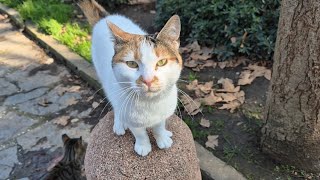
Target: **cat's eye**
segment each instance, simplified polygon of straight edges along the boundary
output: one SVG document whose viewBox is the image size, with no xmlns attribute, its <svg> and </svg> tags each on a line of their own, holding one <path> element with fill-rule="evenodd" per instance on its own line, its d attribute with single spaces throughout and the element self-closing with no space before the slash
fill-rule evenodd
<svg viewBox="0 0 320 180">
<path fill-rule="evenodd" d="M 158 61 L 156 65 L 159 67 L 163 66 L 167 64 L 167 59 L 162 59 Z"/>
<path fill-rule="evenodd" d="M 126 61 L 126 64 L 131 68 L 138 68 L 138 64 L 134 61 Z"/>
</svg>

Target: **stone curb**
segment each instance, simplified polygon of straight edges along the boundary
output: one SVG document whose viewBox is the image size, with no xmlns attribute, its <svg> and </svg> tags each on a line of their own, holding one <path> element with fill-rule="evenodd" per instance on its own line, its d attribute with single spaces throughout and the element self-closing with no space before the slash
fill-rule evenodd
<svg viewBox="0 0 320 180">
<path fill-rule="evenodd" d="M 0 12 L 8 15 L 15 25 L 24 30 L 25 33 L 30 36 L 35 40 L 45 49 L 46 49 L 53 54 L 55 58 L 56 58 L 62 62 L 73 72 L 78 75 L 84 80 L 92 87 L 98 90 L 101 86 L 98 81 L 95 71 L 92 65 L 80 56 L 72 51 L 66 46 L 61 44 L 50 36 L 40 33 L 35 26 L 35 25 L 29 22 L 24 23 L 22 18 L 16 10 L 7 7 L 0 3 Z M 226 180 L 245 180 L 244 176 L 239 172 L 218 158 L 214 156 L 211 152 L 207 150 L 201 145 L 195 141 L 195 143 L 197 154 L 199 160 L 200 168 L 204 173 L 206 177 L 205 179 Z M 104 94 L 101 90 L 98 94 Z"/>
</svg>

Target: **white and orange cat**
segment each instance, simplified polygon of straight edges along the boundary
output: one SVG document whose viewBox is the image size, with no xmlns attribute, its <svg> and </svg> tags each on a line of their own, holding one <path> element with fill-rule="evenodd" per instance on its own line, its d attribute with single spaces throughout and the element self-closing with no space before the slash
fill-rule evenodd
<svg viewBox="0 0 320 180">
<path fill-rule="evenodd" d="M 114 110 L 114 120 L 113 131 L 118 135 L 123 135 L 128 128 L 136 138 L 134 149 L 136 153 L 142 156 L 146 156 L 151 150 L 151 144 L 146 129 L 151 128 L 159 149 L 170 148 L 173 142 L 171 138 L 172 133 L 166 129 L 166 119 L 174 114 L 177 104 L 177 89 L 176 84 L 182 69 L 182 59 L 178 51 L 179 46 L 180 24 L 180 18 L 176 15 L 171 17 L 159 33 L 155 36 L 149 35 L 137 25 L 127 18 L 120 15 L 110 15 L 90 24 L 95 24 L 93 29 L 92 40 L 92 59 L 98 76 L 105 92 Z M 86 16 L 94 14 L 93 9 L 80 5 Z"/>
</svg>

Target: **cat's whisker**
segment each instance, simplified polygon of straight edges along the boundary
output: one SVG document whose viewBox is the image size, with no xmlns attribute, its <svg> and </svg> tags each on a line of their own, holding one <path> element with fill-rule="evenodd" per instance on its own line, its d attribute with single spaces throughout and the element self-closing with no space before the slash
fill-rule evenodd
<svg viewBox="0 0 320 180">
<path fill-rule="evenodd" d="M 128 93 L 130 94 L 128 94 L 123 102 L 120 107 L 120 118 L 122 121 L 122 117 L 126 114 L 123 114 L 127 112 L 122 109 L 127 107 L 126 106 L 125 104 L 130 100 L 131 94 L 134 92 L 132 91 L 130 92 Z"/>
<path fill-rule="evenodd" d="M 133 102 L 133 99 L 132 99 L 135 92 L 134 89 L 130 94 L 129 98 L 124 107 L 124 112 L 126 115 L 127 111 L 127 107 L 130 102 L 131 99 Z"/>
<path fill-rule="evenodd" d="M 131 87 L 126 87 L 128 88 L 124 88 L 117 91 L 115 91 L 120 93 L 116 94 L 121 96 L 118 98 L 121 98 L 125 93 L 126 95 L 126 92 L 131 90 L 133 88 Z M 109 102 L 105 105 L 100 114 L 99 117 L 100 118 L 103 113 L 105 109 L 111 101 L 107 101 Z M 120 90 L 121 92 L 119 92 Z"/>
<path fill-rule="evenodd" d="M 185 109 L 185 106 L 179 97 L 178 99 Z M 187 112 L 187 113 L 194 122 L 194 117 Z M 182 119 L 182 115 L 181 114 L 181 119 Z M 181 111 L 179 112 L 181 113 Z"/>
<path fill-rule="evenodd" d="M 99 92 L 99 91 L 103 89 L 102 87 L 100 88 L 91 95 L 94 96 Z"/>
<path fill-rule="evenodd" d="M 117 92 L 119 92 L 119 93 L 115 95 L 123 94 L 121 93 L 126 92 L 124 91 L 128 89 L 131 87 L 126 87 L 124 88 L 123 88 L 119 90 L 115 91 L 110 94 L 111 95 Z M 102 99 L 99 104 L 96 108 L 93 109 L 96 109 L 107 97 L 106 95 L 104 99 L 103 97 L 103 101 Z M 110 102 L 110 100 L 108 100 L 106 106 L 105 104 L 104 108 L 107 107 L 107 106 Z M 99 117 L 100 117 L 103 112 L 104 111 L 102 111 Z"/>
<path fill-rule="evenodd" d="M 180 93 L 181 93 L 186 97 L 190 104 L 191 104 L 191 102 L 196 106 L 197 106 L 193 99 L 185 92 L 182 90 L 178 88 L 177 88 Z M 204 115 L 200 109 L 200 113 L 202 114 L 203 117 Z"/>
</svg>

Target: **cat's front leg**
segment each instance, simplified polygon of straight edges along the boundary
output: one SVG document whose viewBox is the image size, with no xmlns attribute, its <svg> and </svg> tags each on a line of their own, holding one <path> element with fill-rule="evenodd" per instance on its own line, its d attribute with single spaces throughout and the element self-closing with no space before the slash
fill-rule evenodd
<svg viewBox="0 0 320 180">
<path fill-rule="evenodd" d="M 135 149 L 136 153 L 142 156 L 146 156 L 151 150 L 151 146 L 149 138 L 147 133 L 146 128 L 129 128 L 133 134 L 135 138 L 136 141 L 135 142 L 134 151 Z"/>
<path fill-rule="evenodd" d="M 171 138 L 172 134 L 170 131 L 166 130 L 165 126 L 166 120 L 164 120 L 152 127 L 154 137 L 155 137 L 157 144 L 160 149 L 170 148 L 173 142 Z"/>
<path fill-rule="evenodd" d="M 114 121 L 113 130 L 115 134 L 119 135 L 123 135 L 125 134 L 125 130 L 124 125 L 120 118 L 120 114 L 115 112 Z"/>
</svg>

